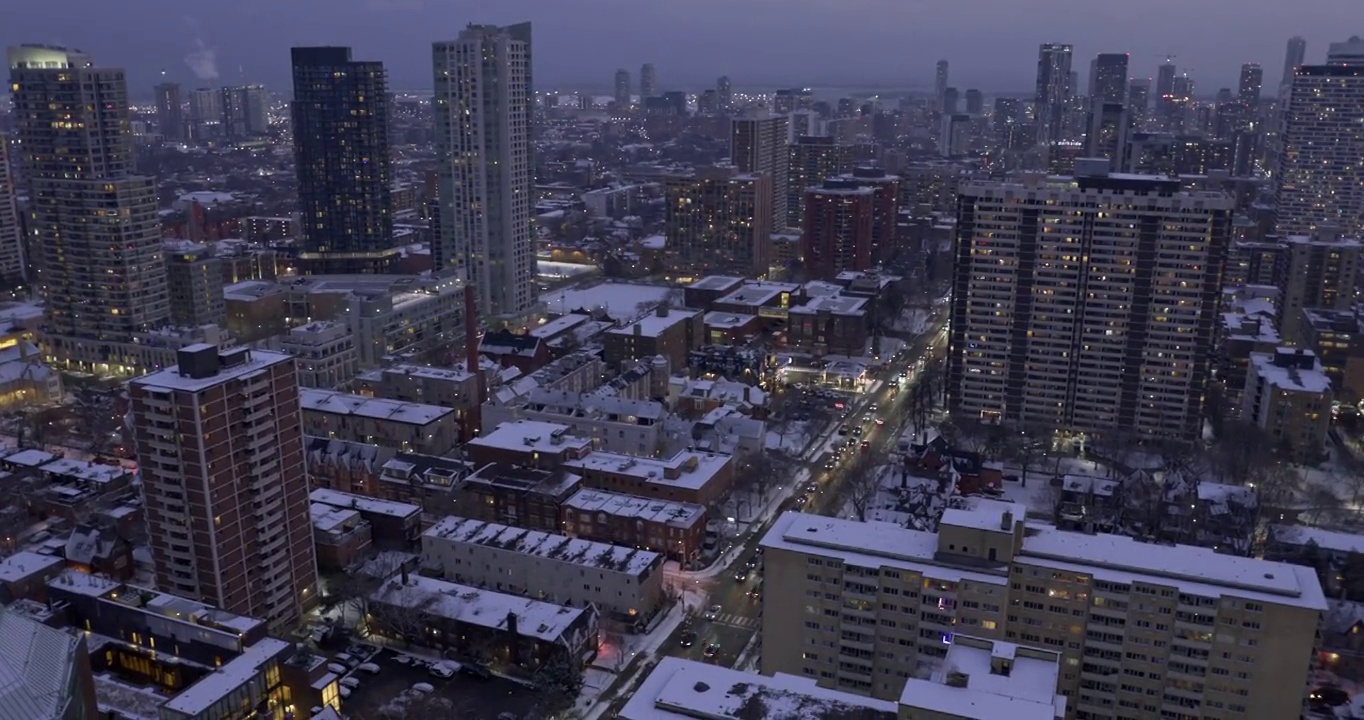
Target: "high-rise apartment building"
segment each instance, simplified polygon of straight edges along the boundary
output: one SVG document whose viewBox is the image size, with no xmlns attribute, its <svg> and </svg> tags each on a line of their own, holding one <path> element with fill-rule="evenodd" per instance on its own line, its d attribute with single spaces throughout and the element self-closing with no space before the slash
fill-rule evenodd
<svg viewBox="0 0 1364 720">
<path fill-rule="evenodd" d="M 1174 114 L 1174 85 L 1177 72 L 1177 68 L 1173 61 L 1168 61 L 1158 67 L 1155 89 L 1155 116 L 1164 120 Z"/>
<path fill-rule="evenodd" d="M 628 108 L 631 103 L 631 84 L 630 75 L 628 71 L 624 69 L 618 69 L 615 74 L 614 79 L 614 100 L 618 109 L 623 110 Z"/>
<path fill-rule="evenodd" d="M 1071 86 L 1072 46 L 1067 44 L 1048 43 L 1040 46 L 1039 51 L 1034 100 L 1038 134 L 1038 143 L 1043 145 L 1063 140 L 1067 105 L 1073 90 Z"/>
<path fill-rule="evenodd" d="M 1107 103 L 1126 104 L 1129 81 L 1128 74 L 1129 57 L 1127 53 L 1099 53 L 1090 63 L 1090 80 L 1089 93 L 1091 106 L 1097 103 Z"/>
<path fill-rule="evenodd" d="M 1108 176 L 1106 168 L 1081 161 L 1074 178 L 1046 179 L 1034 175 L 1017 182 L 970 182 L 960 186 L 947 387 L 950 408 L 966 417 L 1094 433 L 1124 431 L 1146 436 L 1198 437 L 1234 204 L 1226 192 L 1184 190 L 1175 178 Z"/>
<path fill-rule="evenodd" d="M 761 618 L 761 672 L 811 678 L 824 687 L 889 699 L 898 698 L 909 677 L 922 677 L 951 658 L 958 633 L 1061 653 L 1059 671 L 1043 674 L 1056 688 L 1031 688 L 1065 695 L 1065 718 L 1235 718 L 1239 720 L 1277 720 L 1301 717 L 1315 660 L 1316 629 L 1328 605 L 1313 568 L 1218 553 L 1209 548 L 1141 542 L 1125 536 L 1064 531 L 1024 520 L 1026 505 L 977 499 L 963 508 L 943 511 L 936 533 L 787 511 L 778 517 L 763 538 L 764 591 Z M 955 712 L 899 715 L 912 718 L 1009 718 L 1021 704 L 958 705 Z M 991 673 L 986 663 L 963 669 L 972 684 Z M 1060 717 L 1046 705 L 1033 718 Z M 905 703 L 919 699 L 907 689 Z"/>
<path fill-rule="evenodd" d="M 1086 156 L 1093 158 L 1107 158 L 1110 162 L 1110 169 L 1115 171 L 1120 169 L 1130 124 L 1127 108 L 1124 104 L 1115 102 L 1101 102 L 1096 100 L 1091 102 L 1089 116 L 1089 125 L 1086 135 Z"/>
<path fill-rule="evenodd" d="M 1364 39 L 1359 36 L 1353 36 L 1346 41 L 1329 44 L 1326 61 L 1326 65 L 1359 65 L 1364 64 Z"/>
<path fill-rule="evenodd" d="M 769 206 L 772 212 L 771 228 L 775 233 L 785 229 L 787 218 L 788 173 L 789 155 L 787 144 L 787 117 L 777 115 L 736 118 L 731 121 L 731 161 L 742 173 L 763 173 L 771 179 L 772 198 Z"/>
<path fill-rule="evenodd" d="M 807 274 L 813 279 L 830 280 L 840 272 L 850 270 L 866 270 L 872 266 L 872 232 L 875 207 L 874 188 L 856 183 L 830 179 L 820 186 L 808 188 L 805 192 L 805 216 L 802 235 L 802 253 Z"/>
<path fill-rule="evenodd" d="M 185 135 L 185 124 L 180 86 L 178 83 L 160 83 L 155 88 L 158 129 L 165 139 L 175 141 L 183 140 Z"/>
<path fill-rule="evenodd" d="M 766 276 L 771 259 L 771 178 L 764 173 L 743 173 L 732 167 L 701 168 L 693 175 L 668 178 L 665 183 L 665 238 L 670 260 L 676 270 L 701 275 L 730 273 L 745 276 Z"/>
<path fill-rule="evenodd" d="M 476 288 L 481 313 L 512 318 L 528 312 L 536 302 L 534 250 L 531 233 L 533 166 L 531 139 L 533 104 L 531 23 L 522 23 L 510 26 L 470 25 L 455 40 L 433 44 L 436 134 L 442 235 L 434 244 L 437 269 L 455 269 Z"/>
<path fill-rule="evenodd" d="M 825 179 L 852 171 L 852 147 L 841 143 L 831 136 L 800 136 L 789 145 L 787 212 L 785 226 L 791 228 L 802 227 L 804 219 L 804 197 L 807 189 L 822 184 Z"/>
<path fill-rule="evenodd" d="M 236 140 L 267 135 L 269 131 L 268 111 L 269 107 L 269 96 L 264 87 L 260 85 L 246 85 L 221 88 L 222 121 L 223 133 L 227 138 Z"/>
<path fill-rule="evenodd" d="M 14 287 L 23 284 L 28 273 L 25 257 L 25 243 L 18 210 L 16 188 L 9 160 L 9 136 L 0 133 L 0 285 Z"/>
<path fill-rule="evenodd" d="M 717 91 L 719 107 L 721 111 L 728 112 L 732 110 L 734 106 L 732 86 L 729 76 L 722 76 L 717 79 Z"/>
<path fill-rule="evenodd" d="M 188 129 L 194 141 L 205 142 L 217 139 L 223 134 L 222 121 L 223 115 L 221 90 L 209 88 L 197 88 L 190 91 L 188 96 L 189 114 L 189 122 Z"/>
<path fill-rule="evenodd" d="M 1148 77 L 1130 80 L 1128 91 L 1128 106 L 1134 128 L 1141 129 L 1143 123 L 1148 115 L 1150 106 L 1151 81 Z"/>
<path fill-rule="evenodd" d="M 198 326 L 207 324 L 226 325 L 225 299 L 223 294 L 224 274 L 221 261 L 216 255 L 213 246 L 178 240 L 166 241 L 164 253 L 166 264 L 167 282 L 171 308 L 171 321 L 177 325 Z"/>
<path fill-rule="evenodd" d="M 1296 68 L 1305 64 L 1306 40 L 1299 36 L 1294 36 L 1287 41 L 1285 57 L 1280 83 L 1281 87 L 1287 86 L 1292 80 Z"/>
<path fill-rule="evenodd" d="M 126 83 L 122 69 L 96 67 L 89 56 L 73 49 L 19 45 L 8 52 L 14 107 L 13 119 L 22 174 L 27 185 L 33 247 L 40 254 L 38 283 L 46 298 L 46 354 L 68 367 L 103 374 L 133 373 L 134 354 L 120 349 L 133 341 L 133 335 L 157 329 L 170 317 L 154 179 L 134 174 Z"/>
<path fill-rule="evenodd" d="M 1349 237 L 1364 237 L 1364 121 L 1364 57 L 1358 62 L 1350 60 L 1347 49 L 1324 65 L 1297 66 L 1282 117 L 1281 151 L 1277 176 L 1277 228 L 1280 235 L 1308 234 L 1320 225 L 1333 225 Z"/>
<path fill-rule="evenodd" d="M 943 102 L 946 91 L 949 86 L 949 64 L 948 60 L 944 59 L 937 62 L 935 72 L 934 90 L 935 108 L 937 111 L 942 112 L 944 108 Z"/>
<path fill-rule="evenodd" d="M 961 96 L 959 90 L 955 87 L 950 86 L 944 90 L 942 97 L 942 115 L 952 115 L 960 112 L 960 104 Z"/>
<path fill-rule="evenodd" d="M 967 115 L 978 116 L 983 114 L 984 103 L 982 91 L 975 89 L 967 89 L 964 96 L 965 100 L 965 111 Z"/>
<path fill-rule="evenodd" d="M 1252 109 L 1257 107 L 1260 99 L 1263 81 L 1263 68 L 1257 63 L 1245 63 L 1241 67 L 1238 83 L 1237 99 L 1242 105 Z"/>
<path fill-rule="evenodd" d="M 386 272 L 398 255 L 393 230 L 387 87 L 386 73 L 381 62 L 352 60 L 349 47 L 298 47 L 291 50 L 294 95 L 291 105 L 294 150 L 303 236 L 299 259 L 302 270 L 310 274 Z"/>
<path fill-rule="evenodd" d="M 1284 251 L 1278 255 L 1275 276 L 1279 279 L 1281 295 L 1279 306 L 1279 334 L 1286 342 L 1300 344 L 1304 341 L 1304 309 L 1344 310 L 1353 306 L 1360 267 L 1361 243 L 1359 239 L 1342 237 L 1336 228 L 1324 227 L 1309 235 L 1290 236 L 1280 241 Z"/>
<path fill-rule="evenodd" d="M 191 345 L 179 351 L 179 365 L 132 380 L 129 387 L 147 524 L 160 590 L 198 599 L 229 612 L 263 618 L 276 630 L 291 628 L 318 600 L 317 573 L 304 462 L 299 394 L 294 360 L 291 355 L 240 348 L 225 352 L 212 345 Z"/>
<path fill-rule="evenodd" d="M 656 97 L 659 93 L 659 89 L 657 83 L 656 73 L 654 65 L 647 63 L 641 66 L 640 75 L 640 89 L 641 99 L 648 97 Z"/>
</svg>

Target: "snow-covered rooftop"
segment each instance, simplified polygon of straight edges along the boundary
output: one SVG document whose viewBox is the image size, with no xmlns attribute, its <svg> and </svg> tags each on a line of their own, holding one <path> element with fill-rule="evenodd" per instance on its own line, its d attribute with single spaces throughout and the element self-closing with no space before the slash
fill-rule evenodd
<svg viewBox="0 0 1364 720">
<path fill-rule="evenodd" d="M 900 705 L 925 710 L 951 717 L 1021 720 L 1054 720 L 1065 716 L 1065 697 L 1055 694 L 1060 670 L 1060 653 L 1021 646 L 1010 643 L 958 635 L 955 639 L 941 665 L 930 680 L 910 678 L 901 693 Z"/>
<path fill-rule="evenodd" d="M 558 290 L 539 296 L 549 312 L 563 314 L 582 309 L 590 311 L 604 311 L 613 318 L 619 319 L 633 317 L 640 313 L 639 306 L 643 304 L 657 305 L 663 301 L 674 288 L 666 286 L 613 283 L 608 282 L 585 288 Z"/>
<path fill-rule="evenodd" d="M 62 558 L 33 552 L 22 550 L 0 560 L 0 583 L 13 583 L 43 572 L 62 566 L 64 562 Z"/>
<path fill-rule="evenodd" d="M 29 720 L 37 718 L 63 718 L 69 716 L 68 706 L 81 701 L 70 693 L 71 680 L 76 654 L 80 649 L 77 637 L 65 631 L 47 626 L 16 611 L 0 606 L 0 720 Z"/>
<path fill-rule="evenodd" d="M 510 422 L 501 423 L 487 433 L 469 441 L 468 445 L 520 452 L 542 452 L 558 454 L 567 448 L 590 448 L 591 444 L 590 438 L 573 435 L 569 426 L 563 424 L 523 419 Z"/>
<path fill-rule="evenodd" d="M 56 456 L 45 451 L 31 448 L 17 451 L 4 456 L 3 459 L 6 463 L 28 467 L 39 467 L 54 460 Z"/>
<path fill-rule="evenodd" d="M 1049 525 L 1030 525 L 1018 561 L 1090 574 L 1097 579 L 1124 584 L 1136 582 L 1178 587 L 1182 592 L 1213 597 L 1229 595 L 1321 610 L 1327 608 L 1320 584 L 1312 568 L 1223 554 L 1198 546 L 1145 543 L 1126 536 L 1111 534 L 1089 534 L 1059 530 Z"/>
<path fill-rule="evenodd" d="M 846 564 L 872 569 L 886 567 L 910 571 L 935 579 L 953 582 L 964 580 L 1001 585 L 1007 584 L 1007 577 L 936 563 L 933 558 L 937 550 L 937 535 L 931 532 L 908 529 L 885 523 L 869 523 L 795 512 L 786 512 L 777 518 L 761 542 L 762 547 L 837 558 Z"/>
<path fill-rule="evenodd" d="M 479 545 L 565 563 L 639 576 L 660 565 L 660 555 L 656 552 L 571 537 L 456 516 L 446 516 L 423 533 L 423 545 L 439 542 Z"/>
<path fill-rule="evenodd" d="M 134 379 L 130 383 L 149 388 L 189 392 L 198 392 L 231 379 L 243 379 L 263 372 L 274 365 L 294 362 L 294 356 L 290 354 L 257 350 L 247 350 L 243 361 L 235 365 L 219 367 L 217 372 L 207 377 L 196 378 L 181 374 L 178 365 Z M 197 346 L 187 346 L 184 350 L 189 350 Z"/>
<path fill-rule="evenodd" d="M 563 507 L 591 513 L 600 512 L 617 517 L 624 517 L 686 527 L 705 516 L 705 507 L 697 504 L 647 498 L 639 496 L 586 488 L 575 493 L 564 502 Z"/>
<path fill-rule="evenodd" d="M 730 329 L 742 327 L 754 320 L 757 316 L 745 314 L 740 314 L 717 311 L 713 311 L 705 314 L 704 319 L 705 326 L 723 329 Z"/>
<path fill-rule="evenodd" d="M 106 484 L 125 476 L 130 472 L 121 467 L 67 458 L 62 458 L 40 466 L 43 472 L 88 482 Z"/>
<path fill-rule="evenodd" d="M 420 514 L 421 509 L 418 505 L 382 499 L 323 488 L 310 491 L 310 502 L 317 504 L 324 504 L 335 508 L 352 509 L 365 513 L 401 518 L 413 517 Z"/>
<path fill-rule="evenodd" d="M 564 464 L 566 468 L 578 470 L 583 474 L 594 471 L 608 473 L 629 475 L 650 483 L 692 489 L 704 488 L 731 460 L 730 455 L 689 451 L 681 451 L 672 457 L 664 459 L 642 457 L 606 452 L 594 452 L 582 458 L 568 460 Z"/>
<path fill-rule="evenodd" d="M 212 705 L 228 694 L 248 683 L 259 674 L 264 672 L 266 663 L 287 651 L 293 644 L 280 639 L 267 637 L 246 648 L 242 653 L 189 687 L 166 703 L 163 708 L 193 717 L 208 710 Z"/>
<path fill-rule="evenodd" d="M 709 290 L 716 291 L 728 289 L 743 281 L 743 278 L 732 276 L 721 276 L 715 275 L 704 277 L 692 283 L 689 288 L 700 290 Z"/>
<path fill-rule="evenodd" d="M 1312 393 L 1325 393 L 1331 389 L 1330 379 L 1320 368 L 1319 362 L 1311 369 L 1279 366 L 1275 362 L 1275 356 L 1267 353 L 1250 353 L 1250 362 L 1256 375 L 1278 390 Z"/>
<path fill-rule="evenodd" d="M 338 415 L 360 417 L 423 426 L 455 413 L 453 409 L 440 406 L 376 398 L 335 391 L 307 388 L 299 388 L 300 406 L 306 411 L 323 412 Z"/>
<path fill-rule="evenodd" d="M 845 315 L 864 315 L 866 311 L 867 298 L 843 295 L 835 296 L 822 296 L 812 298 L 803 305 L 791 308 L 790 312 L 794 314 L 816 314 L 823 312 Z"/>
<path fill-rule="evenodd" d="M 426 613 L 468 624 L 505 631 L 509 614 L 516 615 L 518 634 L 544 641 L 557 641 L 588 609 L 575 608 L 411 574 L 405 585 L 400 578 L 392 578 L 370 595 L 373 600 L 401 607 L 420 608 Z"/>
<path fill-rule="evenodd" d="M 590 316 L 581 314 L 569 313 L 531 329 L 528 334 L 534 337 L 548 340 L 568 331 L 575 327 L 591 320 Z"/>
<path fill-rule="evenodd" d="M 940 524 L 990 531 L 1012 533 L 1014 524 L 1025 521 L 1027 509 L 1026 504 L 981 498 L 967 498 L 967 508 L 946 508 L 941 517 Z M 1005 527 L 1006 514 L 1008 522 Z"/>
<path fill-rule="evenodd" d="M 833 720 L 837 718 L 856 717 L 860 720 L 895 720 L 898 711 L 895 703 L 831 689 L 819 687 L 815 679 L 779 673 L 770 677 L 675 657 L 663 657 L 637 688 L 619 714 L 625 720 L 679 720 L 686 718 L 765 720 Z"/>
<path fill-rule="evenodd" d="M 1269 527 L 1273 540 L 1279 543 L 1297 546 L 1304 546 L 1312 542 L 1322 549 L 1339 553 L 1364 552 L 1364 535 L 1356 534 L 1301 525 L 1283 525 L 1279 524 Z"/>
<path fill-rule="evenodd" d="M 329 505 L 318 503 L 311 503 L 310 508 L 311 521 L 315 530 L 328 533 L 341 529 L 348 523 L 358 522 L 360 517 L 358 512 L 354 510 L 339 508 Z"/>
<path fill-rule="evenodd" d="M 683 308 L 671 308 L 663 312 L 652 312 L 631 322 L 625 326 L 608 330 L 607 334 L 624 335 L 639 335 L 649 337 L 658 337 L 677 325 L 700 315 L 700 311 Z"/>
</svg>

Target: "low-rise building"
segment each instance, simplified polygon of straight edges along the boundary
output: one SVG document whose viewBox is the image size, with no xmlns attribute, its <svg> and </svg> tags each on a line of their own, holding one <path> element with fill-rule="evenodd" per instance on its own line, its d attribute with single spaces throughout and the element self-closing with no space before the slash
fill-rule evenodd
<svg viewBox="0 0 1364 720">
<path fill-rule="evenodd" d="M 595 489 L 580 489 L 564 500 L 560 508 L 560 531 L 570 536 L 652 550 L 680 563 L 685 568 L 700 562 L 706 536 L 707 514 L 705 507 L 697 504 L 655 499 Z"/>
<path fill-rule="evenodd" d="M 685 367 L 688 352 L 705 344 L 704 324 L 701 311 L 684 308 L 669 308 L 661 305 L 648 315 L 620 327 L 609 330 L 602 335 L 604 361 L 611 367 L 620 367 L 624 362 L 662 355 L 668 359 L 671 367 Z"/>
<path fill-rule="evenodd" d="M 567 461 L 563 467 L 583 478 L 584 486 L 655 499 L 690 503 L 709 506 L 727 495 L 733 486 L 735 468 L 732 456 L 716 453 L 705 453 L 687 450 L 666 458 L 648 458 L 608 452 L 594 452 L 580 459 Z"/>
<path fill-rule="evenodd" d="M 413 453 L 399 453 L 385 461 L 380 468 L 378 479 L 378 492 L 373 494 L 386 499 L 415 504 L 422 508 L 423 523 L 428 524 L 449 513 L 446 509 L 453 503 L 458 483 L 475 469 L 471 463 L 461 459 Z"/>
<path fill-rule="evenodd" d="M 479 466 L 491 463 L 504 463 L 536 468 L 554 468 L 562 465 L 565 461 L 581 457 L 591 452 L 593 444 L 589 438 L 571 434 L 569 426 L 556 423 L 531 420 L 516 420 L 509 422 L 501 422 L 483 435 L 467 442 L 464 447 L 470 459 Z"/>
<path fill-rule="evenodd" d="M 391 578 L 370 595 L 371 630 L 383 636 L 458 654 L 487 654 L 500 664 L 535 667 L 559 658 L 576 663 L 588 663 L 596 654 L 599 632 L 597 611 L 593 606 L 574 608 L 514 595 L 404 573 L 401 577 Z"/>
<path fill-rule="evenodd" d="M 444 276 L 363 275 L 347 276 L 321 276 L 298 277 L 288 288 L 289 316 L 304 321 L 332 319 L 342 322 L 350 329 L 361 369 L 370 369 L 391 363 L 433 360 L 446 349 L 456 347 L 463 340 L 463 284 L 456 279 Z"/>
<path fill-rule="evenodd" d="M 546 469 L 499 463 L 489 463 L 456 483 L 453 495 L 453 511 L 474 519 L 551 532 L 559 531 L 560 506 L 581 487 L 581 478 L 560 468 Z"/>
<path fill-rule="evenodd" d="M 274 282 L 262 280 L 246 280 L 223 287 L 224 307 L 226 318 L 226 328 L 235 340 L 245 343 L 260 341 L 285 332 L 288 318 L 286 310 L 287 292 L 284 287 Z"/>
<path fill-rule="evenodd" d="M 1124 536 L 1070 532 L 1024 521 L 1025 505 L 976 499 L 965 506 L 944 511 L 937 533 L 788 512 L 778 517 L 760 543 L 765 550 L 761 669 L 764 674 L 783 672 L 814 677 L 821 685 L 888 699 L 900 697 L 905 680 L 927 669 L 941 667 L 957 633 L 1060 652 L 1061 670 L 1054 692 L 1064 695 L 1073 717 L 1109 717 L 1115 708 L 1136 702 L 1135 717 L 1209 714 L 1251 719 L 1297 717 L 1303 710 L 1320 616 L 1328 604 L 1311 568 L 1222 554 L 1203 547 L 1146 543 Z"/>
<path fill-rule="evenodd" d="M 663 558 L 659 553 L 450 515 L 424 532 L 421 539 L 423 566 L 439 570 L 447 580 L 519 594 L 574 607 L 595 606 L 608 617 L 621 623 L 642 627 L 659 609 L 662 601 Z"/>
<path fill-rule="evenodd" d="M 0 707 L 7 715 L 38 720 L 85 720 L 100 717 L 85 634 L 46 626 L 38 620 L 23 614 L 15 607 L 0 606 L 0 644 L 5 649 L 0 655 Z"/>
<path fill-rule="evenodd" d="M 841 294 L 812 298 L 804 304 L 791 308 L 788 329 L 788 341 L 791 346 L 819 355 L 833 354 L 860 357 L 866 352 L 870 329 L 867 298 Z"/>
<path fill-rule="evenodd" d="M 336 389 L 348 386 L 358 373 L 358 356 L 349 327 L 342 323 L 330 320 L 320 320 L 293 328 L 280 340 L 279 349 L 295 356 L 300 388 Z"/>
<path fill-rule="evenodd" d="M 1305 349 L 1280 347 L 1273 354 L 1251 353 L 1245 391 L 1241 405 L 1243 418 L 1263 429 L 1274 444 L 1274 448 L 1299 463 L 1313 463 L 1319 461 L 1325 453 L 1330 428 L 1332 395 L 1331 383 L 1313 352 Z"/>
<path fill-rule="evenodd" d="M 1007 717 L 1013 720 L 1065 720 L 1067 698 L 1056 693 L 1062 658 L 1060 651 L 1041 649 L 1000 641 L 958 634 L 954 638 L 942 664 L 929 679 L 909 678 L 900 695 L 899 720 L 970 720 Z"/>
<path fill-rule="evenodd" d="M 317 562 L 320 569 L 343 570 L 353 565 L 372 547 L 373 541 L 369 525 L 361 517 L 359 512 L 353 509 L 340 508 L 314 502 L 310 508 Z"/>
<path fill-rule="evenodd" d="M 440 406 L 367 397 L 360 395 L 310 388 L 299 388 L 304 433 L 311 436 L 382 445 L 399 451 L 444 454 L 458 443 L 459 428 L 454 409 Z"/>
<path fill-rule="evenodd" d="M 47 582 L 61 574 L 66 566 L 62 557 L 22 550 L 0 560 L 0 589 L 4 590 L 7 597 L 15 600 L 26 599 L 45 603 L 47 599 Z"/>
<path fill-rule="evenodd" d="M 474 418 L 472 413 L 479 403 L 478 375 L 465 370 L 463 366 L 448 368 L 438 368 L 403 364 L 365 372 L 357 377 L 354 384 L 355 393 L 384 399 L 435 405 L 452 409 L 465 439 L 471 437 L 474 429 L 471 424 Z"/>
<path fill-rule="evenodd" d="M 511 399 L 505 403 L 496 398 L 482 407 L 484 427 L 490 427 L 520 419 L 556 423 L 569 427 L 574 434 L 591 439 L 595 447 L 609 451 L 652 456 L 664 447 L 663 421 L 668 415 L 662 403 L 650 400 L 641 400 L 596 393 L 578 393 L 540 388 L 534 388 L 525 394 Z"/>
<path fill-rule="evenodd" d="M 690 720 L 696 718 L 741 718 L 759 720 L 798 718 L 813 720 L 898 720 L 896 703 L 823 687 L 813 678 L 781 673 L 771 676 L 745 672 L 717 665 L 672 657 L 663 657 L 631 695 L 619 715 L 622 720 Z"/>
<path fill-rule="evenodd" d="M 366 443 L 319 437 L 305 437 L 304 463 L 310 487 L 323 488 L 369 496 L 383 496 L 379 481 L 382 467 L 397 452 L 392 448 Z"/>
<path fill-rule="evenodd" d="M 421 531 L 421 508 L 412 504 L 319 488 L 312 491 L 309 497 L 314 507 L 322 505 L 341 510 L 354 510 L 362 521 L 369 526 L 374 545 L 380 549 L 399 550 L 410 550 L 415 547 Z"/>
</svg>

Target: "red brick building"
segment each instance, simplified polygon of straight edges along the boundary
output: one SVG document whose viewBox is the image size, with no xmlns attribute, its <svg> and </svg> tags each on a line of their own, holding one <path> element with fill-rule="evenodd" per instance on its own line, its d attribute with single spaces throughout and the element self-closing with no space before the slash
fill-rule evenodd
<svg viewBox="0 0 1364 720">
<path fill-rule="evenodd" d="M 565 500 L 560 509 L 561 533 L 575 537 L 646 549 L 661 553 L 685 567 L 699 561 L 705 538 L 707 512 L 703 506 L 689 503 L 666 501 L 594 489 L 581 489 Z"/>
</svg>

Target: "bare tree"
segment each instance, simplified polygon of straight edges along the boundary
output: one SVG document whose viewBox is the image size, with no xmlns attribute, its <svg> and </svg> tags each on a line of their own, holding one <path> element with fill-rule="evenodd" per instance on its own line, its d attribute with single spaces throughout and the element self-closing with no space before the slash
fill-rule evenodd
<svg viewBox="0 0 1364 720">
<path fill-rule="evenodd" d="M 567 709 L 575 703 L 585 682 L 583 665 L 563 652 L 557 653 L 537 668 L 531 679 L 531 687 L 537 694 L 544 709 L 551 715 Z"/>
<path fill-rule="evenodd" d="M 403 578 L 393 578 L 383 582 L 370 604 L 369 612 L 375 622 L 403 642 L 413 643 L 427 626 L 428 611 L 442 599 L 439 595 L 425 591 L 410 582 L 405 583 Z"/>
<path fill-rule="evenodd" d="M 1253 423 L 1238 420 L 1224 423 L 1224 432 L 1216 446 L 1211 459 L 1215 474 L 1223 482 L 1240 485 L 1250 482 L 1256 468 L 1272 461 L 1273 445 L 1266 432 L 1260 427 Z"/>
<path fill-rule="evenodd" d="M 876 497 L 880 489 L 880 468 L 863 456 L 854 462 L 845 473 L 841 486 L 843 495 L 859 521 L 865 521 L 872 502 Z M 837 506 L 833 511 L 838 512 Z"/>
<path fill-rule="evenodd" d="M 389 552 L 375 555 L 344 573 L 333 583 L 329 583 L 330 595 L 334 603 L 362 618 L 369 612 L 370 598 L 382 585 L 401 571 L 404 558 L 402 554 Z"/>
</svg>

